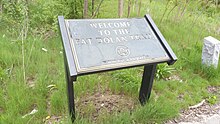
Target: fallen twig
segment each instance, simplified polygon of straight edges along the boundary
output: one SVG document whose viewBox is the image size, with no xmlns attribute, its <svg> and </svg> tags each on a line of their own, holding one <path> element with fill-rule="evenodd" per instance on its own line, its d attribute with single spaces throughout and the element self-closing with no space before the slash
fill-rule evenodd
<svg viewBox="0 0 220 124">
<path fill-rule="evenodd" d="M 202 100 L 201 102 L 193 106 L 190 106 L 189 109 L 194 109 L 199 107 L 203 105 L 205 101 L 206 100 Z"/>
</svg>

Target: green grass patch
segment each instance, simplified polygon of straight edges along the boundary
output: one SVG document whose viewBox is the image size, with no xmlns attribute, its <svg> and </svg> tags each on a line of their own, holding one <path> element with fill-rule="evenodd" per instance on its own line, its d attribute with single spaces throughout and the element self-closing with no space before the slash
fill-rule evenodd
<svg viewBox="0 0 220 124">
<path fill-rule="evenodd" d="M 172 11 L 163 15 L 165 8 L 165 4 L 161 1 L 143 1 L 141 11 L 141 18 L 145 13 L 150 13 L 164 36 L 178 57 L 178 60 L 171 68 L 176 71 L 169 72 L 169 67 L 165 66 L 159 67 L 159 77 L 154 83 L 151 97 L 148 103 L 144 106 L 140 106 L 138 99 L 138 93 L 140 86 L 143 71 L 143 67 L 139 67 L 89 75 L 78 77 L 77 82 L 74 82 L 75 94 L 75 102 L 78 103 L 84 98 L 94 95 L 97 93 L 104 94 L 108 91 L 110 95 L 122 95 L 134 99 L 134 108 L 130 110 L 117 111 L 112 113 L 104 112 L 99 115 L 94 122 L 93 113 L 97 112 L 93 104 L 89 104 L 84 108 L 77 110 L 75 124 L 102 123 L 128 124 L 139 123 L 162 123 L 167 120 L 177 116 L 181 109 L 187 108 L 189 105 L 193 105 L 205 99 L 213 105 L 217 100 L 216 95 L 207 91 L 207 86 L 219 86 L 220 76 L 220 66 L 216 70 L 212 67 L 207 67 L 201 64 L 202 41 L 204 37 L 211 35 L 220 40 L 220 36 L 213 31 L 220 25 L 216 17 L 209 17 L 202 10 L 193 9 L 192 2 L 182 17 L 175 18 L 178 13 L 178 7 L 171 11 L 173 4 L 170 4 L 167 12 Z M 60 123 L 72 123 L 68 114 L 67 94 L 65 78 L 61 39 L 59 35 L 52 38 L 44 40 L 40 37 L 30 36 L 25 40 L 23 45 L 24 49 L 24 53 L 22 56 L 22 41 L 13 36 L 2 28 L 0 32 L 0 123 L 44 123 L 47 116 L 61 116 Z M 108 1 L 103 2 L 97 18 L 117 18 L 117 1 Z M 137 10 L 132 8 L 130 17 L 137 17 Z M 26 114 L 30 113 L 35 108 L 38 112 L 32 115 L 22 118 Z M 176 75 L 177 79 L 165 80 L 163 78 Z M 124 17 L 127 17 L 126 9 L 128 8 L 124 7 Z M 79 111 L 87 114 L 82 116 Z M 127 6 L 127 1 L 124 5 Z"/>
</svg>

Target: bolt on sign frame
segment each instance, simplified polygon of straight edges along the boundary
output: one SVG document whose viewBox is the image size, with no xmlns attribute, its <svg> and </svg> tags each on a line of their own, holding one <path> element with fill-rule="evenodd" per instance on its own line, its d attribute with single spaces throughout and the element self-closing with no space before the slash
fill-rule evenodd
<svg viewBox="0 0 220 124">
<path fill-rule="evenodd" d="M 58 17 L 59 26 L 62 39 L 64 55 L 64 61 L 66 77 L 68 96 L 69 112 L 71 116 L 73 122 L 75 118 L 74 89 L 73 82 L 77 80 L 77 77 L 89 74 L 113 70 L 135 67 L 140 66 L 144 66 L 144 70 L 143 74 L 142 81 L 139 93 L 139 100 L 142 105 L 144 105 L 150 96 L 157 64 L 166 62 L 170 65 L 174 64 L 178 60 L 176 56 L 163 36 L 150 16 L 151 15 L 146 14 L 143 18 L 135 18 L 127 19 L 129 18 L 119 19 L 66 19 L 62 16 Z"/>
</svg>

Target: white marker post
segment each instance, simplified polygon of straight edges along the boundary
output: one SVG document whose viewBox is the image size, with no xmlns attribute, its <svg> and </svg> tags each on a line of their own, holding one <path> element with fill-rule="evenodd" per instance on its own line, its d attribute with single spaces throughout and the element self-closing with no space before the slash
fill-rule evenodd
<svg viewBox="0 0 220 124">
<path fill-rule="evenodd" d="M 204 40 L 203 48 L 202 53 L 202 64 L 204 64 L 208 66 L 209 66 L 213 65 L 216 69 L 218 66 L 219 57 L 220 49 L 220 41 L 210 36 L 209 37 L 205 37 Z"/>
</svg>

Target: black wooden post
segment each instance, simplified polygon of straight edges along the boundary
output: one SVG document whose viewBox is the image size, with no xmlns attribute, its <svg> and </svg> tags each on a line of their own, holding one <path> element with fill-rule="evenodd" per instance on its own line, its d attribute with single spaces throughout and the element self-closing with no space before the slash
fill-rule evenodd
<svg viewBox="0 0 220 124">
<path fill-rule="evenodd" d="M 142 79 L 142 81 L 139 93 L 139 100 L 142 105 L 144 105 L 146 102 L 150 97 L 151 91 L 153 84 L 155 74 L 156 70 L 156 66 L 158 65 L 154 64 L 152 65 L 145 65 L 144 67 L 144 71 Z"/>
</svg>

